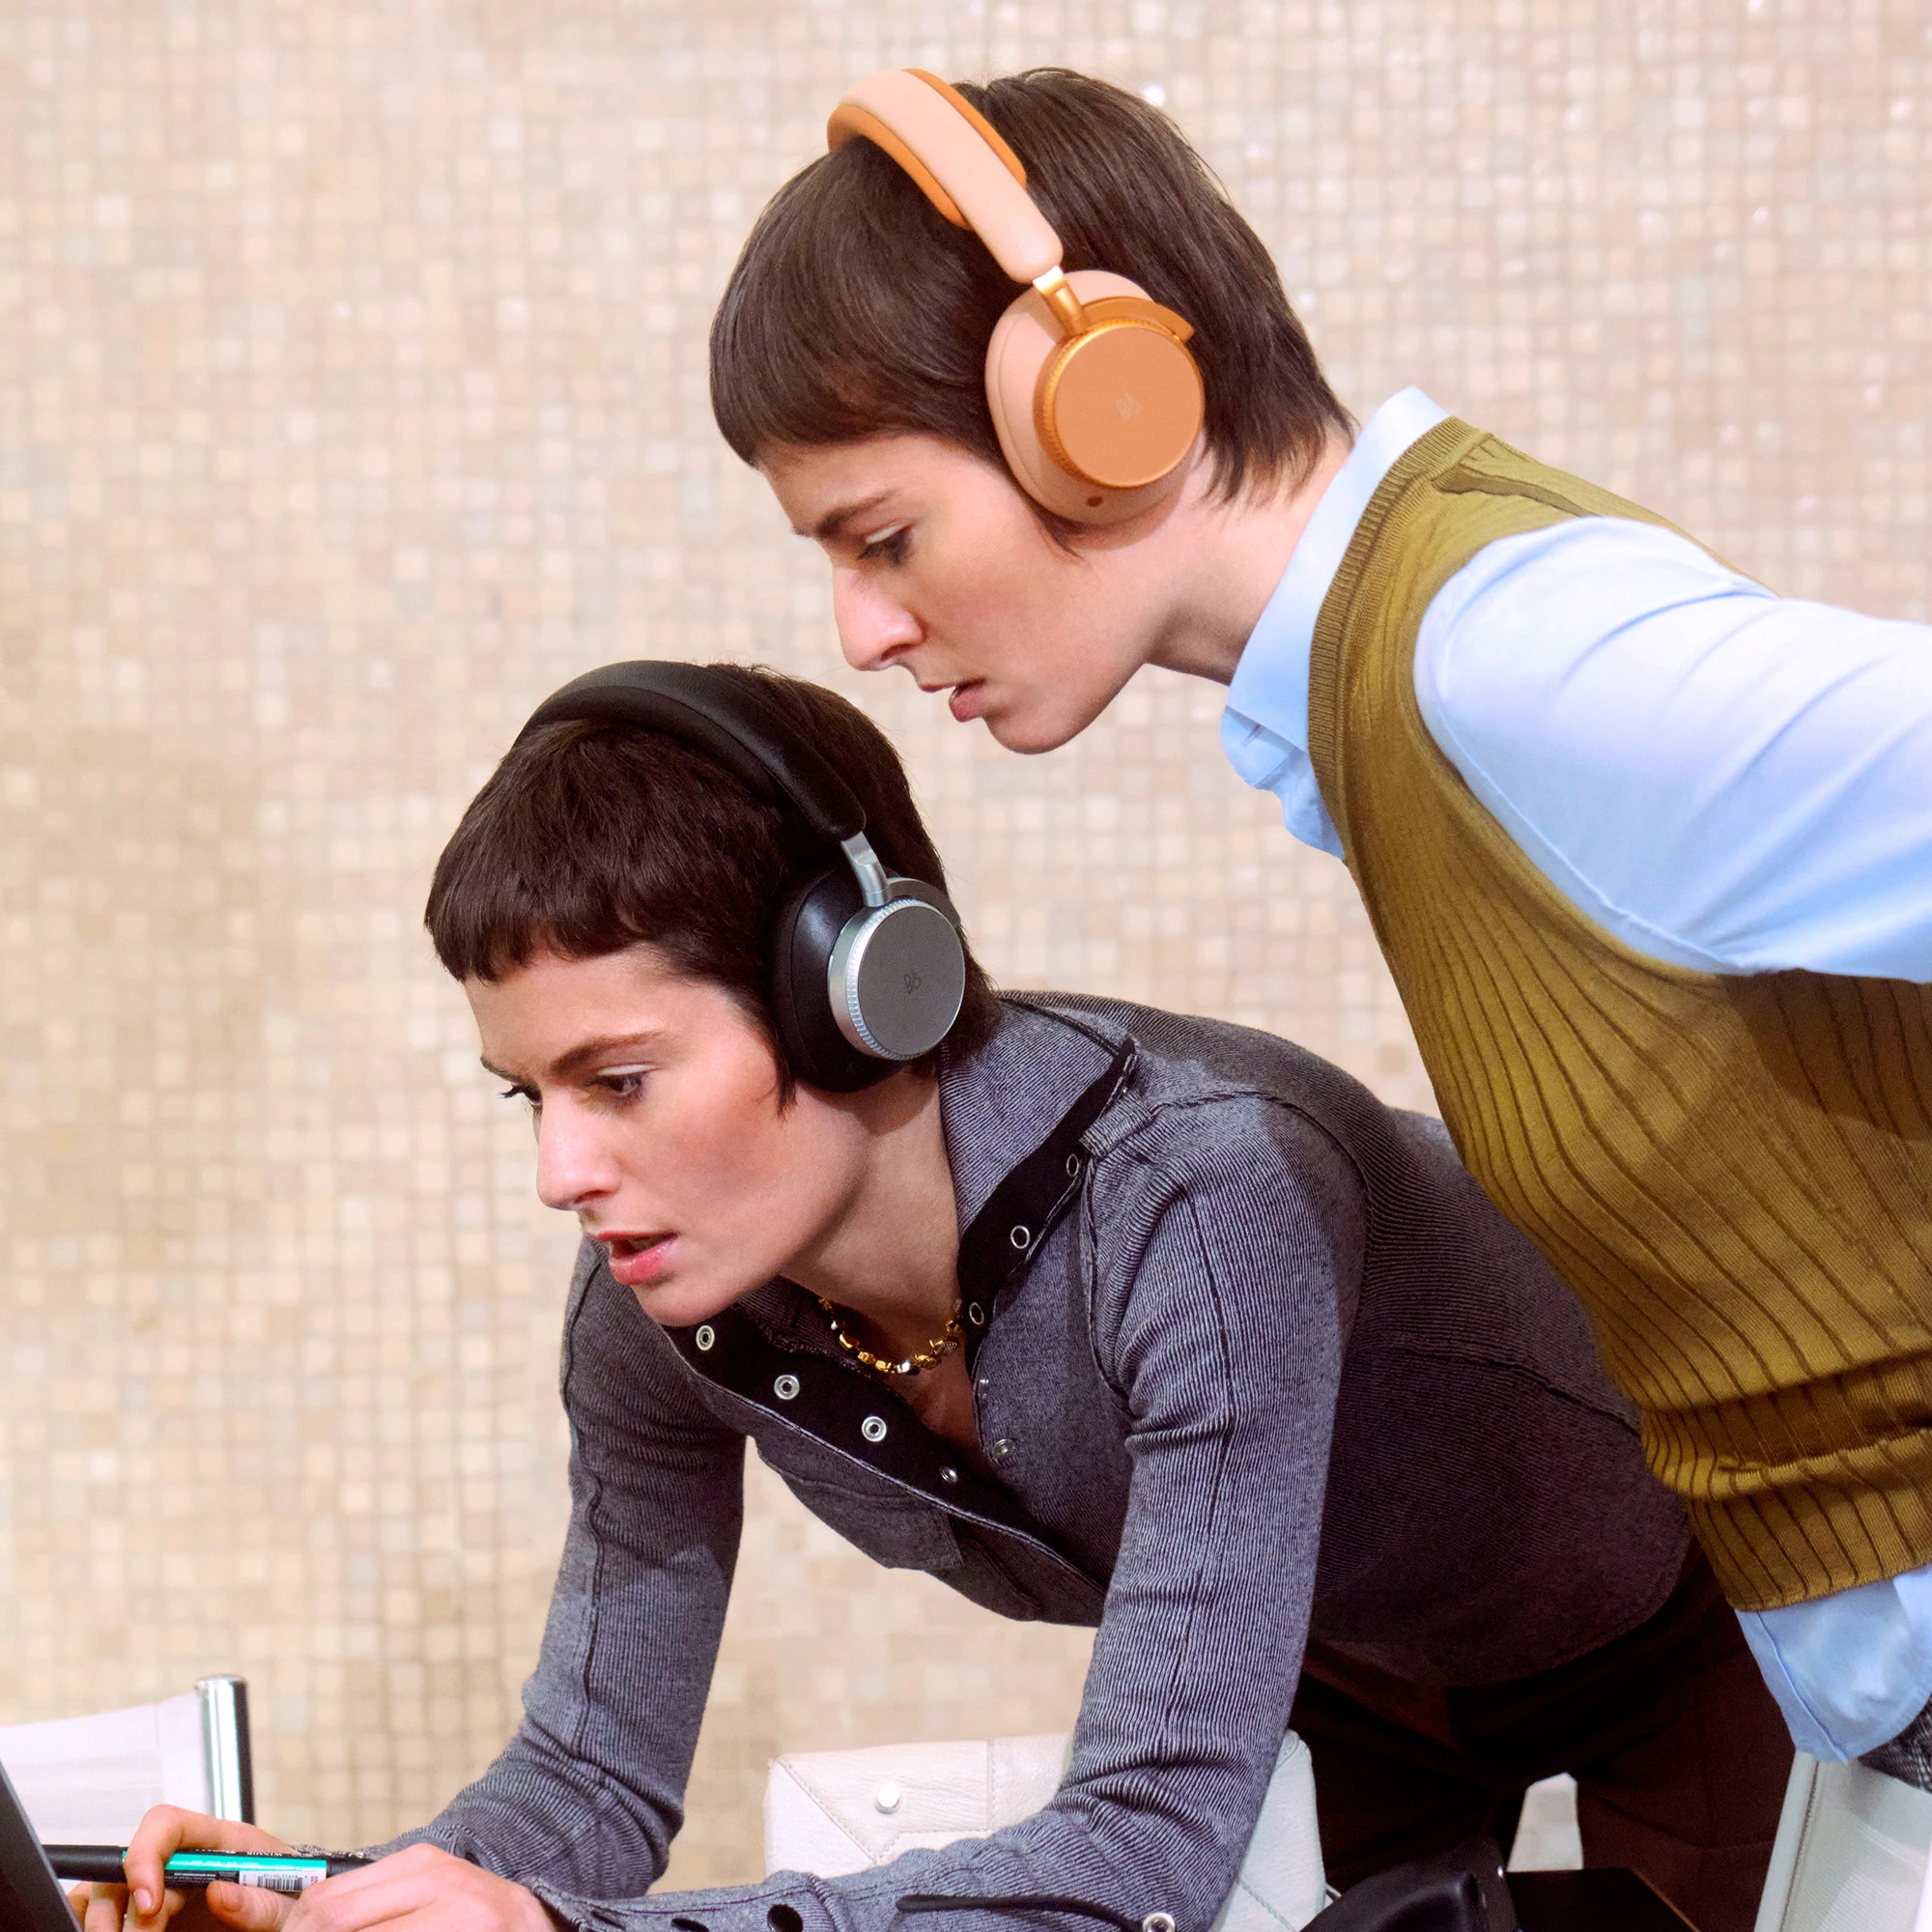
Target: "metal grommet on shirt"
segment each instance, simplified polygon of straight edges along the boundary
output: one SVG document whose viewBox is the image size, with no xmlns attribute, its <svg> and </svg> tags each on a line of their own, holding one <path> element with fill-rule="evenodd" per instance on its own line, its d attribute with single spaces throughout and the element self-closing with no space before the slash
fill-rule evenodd
<svg viewBox="0 0 1932 1932">
<path fill-rule="evenodd" d="M 1080 1171 L 1081 1165 L 1081 1155 L 1076 1151 L 1068 1156 L 1065 1162 L 1065 1173 L 1069 1178 L 1076 1177 Z"/>
<path fill-rule="evenodd" d="M 888 1426 L 882 1417 L 875 1415 L 868 1415 L 862 1421 L 861 1434 L 867 1442 L 876 1444 L 884 1439 L 888 1433 Z"/>
<path fill-rule="evenodd" d="M 1176 1932 L 1176 1921 L 1173 1916 L 1163 1911 L 1155 1911 L 1145 1916 L 1141 1922 L 1142 1932 Z"/>
<path fill-rule="evenodd" d="M 1031 1245 L 1033 1238 L 1032 1231 L 1024 1225 L 1015 1225 L 1009 1232 L 1009 1241 L 1016 1250 L 1024 1251 Z"/>
<path fill-rule="evenodd" d="M 709 1323 L 699 1325 L 695 1332 L 694 1341 L 697 1350 L 708 1351 L 715 1346 L 716 1336 L 714 1328 Z"/>
<path fill-rule="evenodd" d="M 801 1383 L 796 1376 L 786 1373 L 778 1377 L 774 1383 L 774 1393 L 781 1401 L 788 1402 L 796 1398 L 800 1391 Z"/>
<path fill-rule="evenodd" d="M 985 1318 L 982 1306 L 977 1300 L 968 1304 L 965 1312 L 969 1322 L 976 1327 L 984 1325 Z"/>
<path fill-rule="evenodd" d="M 956 1467 L 950 1465 L 942 1465 L 938 1471 L 939 1478 L 942 1483 L 952 1487 L 959 1482 L 959 1473 Z"/>
<path fill-rule="evenodd" d="M 1012 1439 L 1002 1437 L 991 1443 L 989 1452 L 995 1460 L 1004 1461 L 1011 1454 L 1016 1445 Z"/>
</svg>

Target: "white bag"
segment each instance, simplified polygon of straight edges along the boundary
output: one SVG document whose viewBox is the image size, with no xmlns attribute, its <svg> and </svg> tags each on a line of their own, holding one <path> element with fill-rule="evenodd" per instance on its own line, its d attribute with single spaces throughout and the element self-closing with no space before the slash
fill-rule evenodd
<svg viewBox="0 0 1932 1932">
<path fill-rule="evenodd" d="M 147 1808 L 161 1802 L 237 1821 L 247 1815 L 249 1776 L 245 1687 L 239 1678 L 220 1676 L 200 1680 L 193 1690 L 156 1703 L 0 1728 L 0 1756 L 30 1821 L 42 1841 L 125 1845 Z"/>
<path fill-rule="evenodd" d="M 766 1868 L 838 1876 L 883 1864 L 908 1850 L 939 1847 L 1018 1823 L 1041 1808 L 1056 1792 L 1068 1766 L 1070 1736 L 1051 1735 L 785 1755 L 771 1764 L 764 1807 Z M 1310 1754 L 1293 1731 L 1284 1740 L 1237 1884 L 1214 1922 L 1214 1932 L 1297 1932 L 1326 1902 Z"/>
<path fill-rule="evenodd" d="M 1826 1764 L 1799 1752 L 1794 1763 L 1756 1924 L 1756 1932 L 1932 1932 L 1932 1873 L 1928 1873 L 1928 1850 L 1932 1850 L 1932 1796 L 1857 1762 Z"/>
</svg>

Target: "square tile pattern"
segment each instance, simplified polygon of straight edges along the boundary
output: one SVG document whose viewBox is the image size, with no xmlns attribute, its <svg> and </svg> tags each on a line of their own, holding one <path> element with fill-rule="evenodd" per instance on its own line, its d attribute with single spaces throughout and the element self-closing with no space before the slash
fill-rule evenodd
<svg viewBox="0 0 1932 1932">
<path fill-rule="evenodd" d="M 8 1325 L 0 1386 L 0 1721 L 150 1698 L 226 1667 L 254 1685 L 264 1819 L 294 1837 L 355 1843 L 426 1817 L 500 1745 L 534 1653 L 565 1511 L 553 1361 L 571 1235 L 532 1202 L 526 1136 L 476 1067 L 468 1013 L 419 936 L 420 900 L 440 840 L 535 697 L 581 668 L 621 656 L 755 657 L 848 690 L 904 747 L 982 952 L 1004 981 L 1098 989 L 1276 1028 L 1345 1064 L 1394 1102 L 1430 1104 L 1409 1036 L 1345 872 L 1295 846 L 1220 760 L 1214 691 L 1150 676 L 1069 751 L 1014 760 L 895 682 L 857 680 L 836 659 L 823 570 L 715 436 L 705 397 L 704 328 L 740 240 L 851 76 L 903 63 L 966 76 L 1063 62 L 1147 91 L 1195 138 L 1270 245 L 1346 399 L 1361 413 L 1408 381 L 1515 440 L 1666 512 L 1783 590 L 1917 617 L 1927 611 L 1930 15 L 1903 0 L 1444 0 L 764 5 L 691 0 L 16 0 L 0 11 L 0 1177 Z M 754 1469 L 748 1542 L 672 1878 L 696 1884 L 755 1873 L 763 1763 L 779 1749 L 1064 1726 L 1075 1711 L 1087 1634 L 999 1624 L 924 1578 L 872 1570 Z"/>
</svg>

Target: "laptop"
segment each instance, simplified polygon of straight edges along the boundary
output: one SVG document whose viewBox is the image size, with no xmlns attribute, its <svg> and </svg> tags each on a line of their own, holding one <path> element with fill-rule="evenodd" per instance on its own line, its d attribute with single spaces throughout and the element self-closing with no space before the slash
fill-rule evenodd
<svg viewBox="0 0 1932 1932">
<path fill-rule="evenodd" d="M 67 1889 L 54 1872 L 3 1765 L 0 1765 L 0 1932 L 76 1932 L 76 1920 L 67 1898 Z"/>
</svg>

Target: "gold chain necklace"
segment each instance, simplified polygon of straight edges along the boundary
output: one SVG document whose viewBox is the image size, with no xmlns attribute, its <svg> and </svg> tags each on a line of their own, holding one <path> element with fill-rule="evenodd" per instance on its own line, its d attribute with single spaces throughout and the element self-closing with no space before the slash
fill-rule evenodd
<svg viewBox="0 0 1932 1932">
<path fill-rule="evenodd" d="M 928 1341 L 923 1349 L 896 1362 L 879 1357 L 856 1341 L 846 1329 L 838 1310 L 827 1297 L 817 1296 L 818 1301 L 827 1318 L 832 1333 L 841 1348 L 856 1357 L 862 1365 L 882 1375 L 901 1377 L 910 1376 L 935 1367 L 961 1344 L 962 1334 L 959 1320 L 960 1303 L 956 1300 L 941 1334 Z"/>
</svg>

